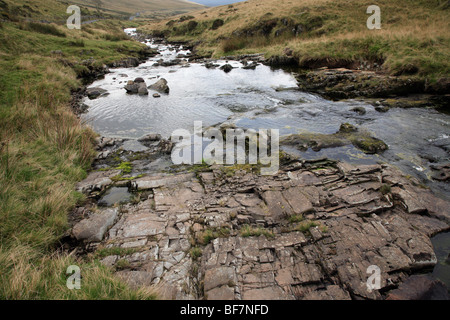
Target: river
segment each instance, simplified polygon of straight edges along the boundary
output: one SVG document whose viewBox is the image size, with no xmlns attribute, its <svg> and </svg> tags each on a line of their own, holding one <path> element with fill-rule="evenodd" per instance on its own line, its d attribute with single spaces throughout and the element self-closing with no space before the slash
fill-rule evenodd
<svg viewBox="0 0 450 320">
<path fill-rule="evenodd" d="M 83 117 L 101 136 L 124 138 L 134 140 L 148 133 L 159 133 L 167 139 L 175 129 L 193 130 L 194 121 L 202 121 L 204 127 L 224 123 L 230 123 L 242 128 L 265 129 L 279 129 L 281 135 L 305 132 L 330 134 L 338 131 L 341 123 L 348 122 L 368 131 L 374 136 L 384 141 L 390 148 L 380 155 L 368 155 L 351 146 L 323 149 L 318 152 L 310 150 L 304 152 L 289 150 L 305 158 L 317 158 L 324 157 L 356 163 L 386 162 L 397 166 L 406 174 L 417 178 L 437 195 L 445 199 L 450 199 L 450 188 L 448 183 L 431 179 L 433 163 L 449 163 L 450 129 L 450 116 L 430 108 L 391 109 L 387 112 L 378 112 L 371 104 L 360 101 L 351 100 L 336 102 L 327 100 L 317 95 L 299 91 L 294 75 L 281 69 L 274 69 L 260 64 L 253 70 L 244 70 L 241 62 L 220 60 L 214 62 L 219 65 L 230 64 L 235 68 L 228 74 L 218 68 L 206 68 L 204 63 L 184 63 L 172 66 L 154 66 L 160 59 L 171 61 L 181 54 L 190 53 L 178 45 L 154 44 L 148 40 L 147 45 L 157 49 L 159 54 L 135 68 L 114 69 L 102 79 L 90 85 L 108 90 L 109 95 L 84 102 L 90 107 Z M 141 76 L 149 86 L 161 78 L 167 79 L 171 93 L 154 99 L 151 91 L 149 96 L 128 95 L 123 88 L 127 82 Z M 439 258 L 439 278 L 449 283 L 450 266 L 444 262 L 449 249 L 448 245 Z M 440 248 L 450 239 L 447 234 L 434 239 L 433 244 Z M 361 106 L 366 112 L 362 115 L 351 110 Z M 126 33 L 133 33 L 135 29 L 125 29 Z"/>
</svg>

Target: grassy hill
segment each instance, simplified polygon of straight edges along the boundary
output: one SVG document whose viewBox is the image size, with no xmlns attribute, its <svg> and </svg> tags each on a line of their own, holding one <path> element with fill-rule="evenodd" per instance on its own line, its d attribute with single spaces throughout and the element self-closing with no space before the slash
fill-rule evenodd
<svg viewBox="0 0 450 320">
<path fill-rule="evenodd" d="M 0 299 L 97 299 L 104 298 L 143 299 L 154 298 L 153 293 L 147 290 L 134 291 L 116 279 L 108 269 L 100 265 L 96 259 L 80 259 L 61 250 L 60 239 L 68 229 L 67 217 L 70 210 L 83 199 L 83 195 L 74 191 L 74 184 L 85 177 L 93 156 L 93 139 L 96 135 L 81 122 L 70 109 L 71 92 L 81 87 L 83 75 L 114 61 L 119 61 L 127 57 L 140 57 L 145 46 L 127 38 L 122 31 L 123 22 L 107 20 L 83 26 L 81 30 L 69 30 L 63 25 L 29 22 L 44 19 L 56 20 L 68 17 L 65 13 L 66 5 L 54 0 L 22 1 L 0 0 L 0 117 L 0 251 Z M 69 265 L 79 265 L 82 277 L 82 290 L 69 290 L 66 286 L 66 270 Z M 83 8 L 84 13 L 90 14 L 89 9 Z"/>
<path fill-rule="evenodd" d="M 360 0 L 250 0 L 232 5 L 212 8 L 192 14 L 192 19 L 185 21 L 174 18 L 145 26 L 143 31 L 163 34 L 173 40 L 190 41 L 197 44 L 198 53 L 216 57 L 241 53 L 255 53 L 263 52 L 268 56 L 284 55 L 286 47 L 291 49 L 300 66 L 308 66 L 327 61 L 332 65 L 335 61 L 377 61 L 382 63 L 384 71 L 389 74 L 411 74 L 421 77 L 426 77 L 433 81 L 449 75 L 450 71 L 450 10 L 449 2 L 441 0 L 380 0 L 375 2 L 381 9 L 382 30 L 369 30 L 366 26 L 368 15 L 365 10 L 374 1 Z"/>
<path fill-rule="evenodd" d="M 165 15 L 166 16 L 176 14 L 180 14 L 195 10 L 198 10 L 204 8 L 202 5 L 187 1 L 181 0 L 129 0 L 125 1 L 121 0 L 102 0 L 101 10 L 107 13 L 125 15 L 133 15 L 139 12 L 141 16 L 148 17 Z M 93 0 L 76 0 L 71 2 L 74 4 L 80 4 L 91 9 L 97 9 Z"/>
</svg>

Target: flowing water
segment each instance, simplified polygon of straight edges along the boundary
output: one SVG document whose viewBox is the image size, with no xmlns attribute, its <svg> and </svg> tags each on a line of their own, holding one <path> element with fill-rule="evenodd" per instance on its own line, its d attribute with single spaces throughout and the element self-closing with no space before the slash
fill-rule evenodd
<svg viewBox="0 0 450 320">
<path fill-rule="evenodd" d="M 263 129 L 279 129 L 281 135 L 305 132 L 332 134 L 338 131 L 341 123 L 348 122 L 368 131 L 374 136 L 383 140 L 390 149 L 379 155 L 367 155 L 352 146 L 324 149 L 318 152 L 289 150 L 307 158 L 327 157 L 355 163 L 387 162 L 400 168 L 405 174 L 414 176 L 434 191 L 437 196 L 450 199 L 450 188 L 448 183 L 439 182 L 431 179 L 431 163 L 448 163 L 450 144 L 450 115 L 437 112 L 433 109 L 419 108 L 404 109 L 394 108 L 385 113 L 377 112 L 372 105 L 359 101 L 348 101 L 334 102 L 306 92 L 299 91 L 295 77 L 290 73 L 279 69 L 275 70 L 265 65 L 258 65 L 255 70 L 243 70 L 240 62 L 219 60 L 214 63 L 221 65 L 228 63 L 235 68 L 228 74 L 218 68 L 209 69 L 200 63 L 186 63 L 169 67 L 153 66 L 158 60 L 171 61 L 181 54 L 189 53 L 179 46 L 153 44 L 150 40 L 147 45 L 158 49 L 160 54 L 135 68 L 116 69 L 90 86 L 108 90 L 109 95 L 85 102 L 89 107 L 88 113 L 84 116 L 98 133 L 104 136 L 125 138 L 134 140 L 148 133 L 158 133 L 167 138 L 177 129 L 193 130 L 194 121 L 202 121 L 204 128 L 221 123 L 230 123 L 242 128 Z M 167 79 L 171 94 L 161 94 L 161 98 L 153 98 L 151 89 L 148 96 L 128 95 L 123 88 L 127 82 L 141 76 L 149 86 L 161 78 Z M 363 116 L 350 110 L 356 107 L 362 107 L 367 111 Z M 449 265 L 445 271 L 450 274 Z M 134 29 L 127 29 L 128 34 Z"/>
</svg>

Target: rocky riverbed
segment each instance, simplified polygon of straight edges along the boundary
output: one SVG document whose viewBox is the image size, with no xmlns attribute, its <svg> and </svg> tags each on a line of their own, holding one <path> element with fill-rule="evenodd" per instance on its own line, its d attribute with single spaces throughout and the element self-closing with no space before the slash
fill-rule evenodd
<svg viewBox="0 0 450 320">
<path fill-rule="evenodd" d="M 73 234 L 85 252 L 98 257 L 102 263 L 116 270 L 116 274 L 133 286 L 148 286 L 157 285 L 163 297 L 169 299 L 388 299 L 407 298 L 411 291 L 396 287 L 405 282 L 414 284 L 416 297 L 432 292 L 442 298 L 448 297 L 438 281 L 413 275 L 431 270 L 438 262 L 429 237 L 449 229 L 450 217 L 448 202 L 437 198 L 413 178 L 406 178 L 399 170 L 387 165 L 356 165 L 324 159 L 309 161 L 284 156 L 281 170 L 275 176 L 260 176 L 256 166 L 243 165 L 227 166 L 206 165 L 173 167 L 171 172 L 154 172 L 142 175 L 120 167 L 94 171 L 76 187 L 91 199 L 86 205 L 77 209 L 72 216 Z M 97 202 L 110 187 L 125 187 L 133 196 L 133 200 L 127 199 L 122 204 L 106 207 L 97 206 Z M 377 265 L 381 271 L 381 289 L 369 292 L 367 288 L 367 267 Z M 158 155 L 165 157 L 165 141 L 158 141 L 147 155 L 146 159 L 133 160 L 131 168 Z M 124 141 L 102 141 L 112 157 Z M 106 158 L 96 163 L 102 167 Z"/>
<path fill-rule="evenodd" d="M 70 215 L 72 230 L 70 236 L 75 241 L 78 254 L 98 259 L 132 286 L 156 286 L 162 298 L 171 299 L 406 299 L 449 298 L 445 284 L 431 277 L 434 266 L 442 264 L 442 249 L 436 256 L 431 237 L 450 229 L 448 174 L 448 116 L 429 109 L 390 109 L 380 102 L 350 100 L 335 102 L 298 90 L 303 83 L 286 71 L 269 69 L 261 55 L 226 57 L 222 60 L 200 60 L 183 46 L 142 39 L 160 53 L 137 67 L 116 69 L 86 89 L 95 95 L 84 101 L 88 112 L 83 116 L 103 136 L 97 140 L 98 155 L 88 177 L 77 185 L 77 190 L 85 194 L 89 200 Z M 174 166 L 169 156 L 175 144 L 168 138 L 174 129 L 191 129 L 194 120 L 202 120 L 205 127 L 232 128 L 278 128 L 282 136 L 281 168 L 275 176 L 261 176 L 259 165 L 209 166 L 205 164 Z M 371 291 L 367 286 L 369 266 L 377 266 L 381 272 L 381 288 Z M 165 90 L 156 90 L 155 83 L 164 84 Z M 340 68 L 337 73 L 350 76 Z"/>
</svg>

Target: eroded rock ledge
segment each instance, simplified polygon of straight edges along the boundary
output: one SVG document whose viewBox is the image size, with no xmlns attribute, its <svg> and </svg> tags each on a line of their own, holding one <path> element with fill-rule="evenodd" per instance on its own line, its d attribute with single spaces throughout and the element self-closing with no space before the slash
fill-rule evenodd
<svg viewBox="0 0 450 320">
<path fill-rule="evenodd" d="M 199 166 L 174 174 L 146 175 L 126 182 L 131 190 L 135 190 L 140 200 L 113 208 L 79 207 L 72 234 L 95 256 L 133 286 L 147 286 L 158 285 L 161 297 L 169 299 L 383 299 L 411 276 L 434 266 L 437 262 L 430 239 L 432 235 L 449 229 L 450 215 L 448 202 L 434 196 L 413 179 L 406 178 L 396 169 L 387 165 L 373 165 L 355 166 L 323 159 L 315 162 L 290 159 L 275 176 L 260 176 L 254 166 Z M 89 195 L 119 183 L 113 179 L 121 170 L 104 170 L 95 172 L 78 185 L 79 190 Z M 381 289 L 369 292 L 366 285 L 367 267 L 375 265 L 381 269 Z"/>
</svg>

